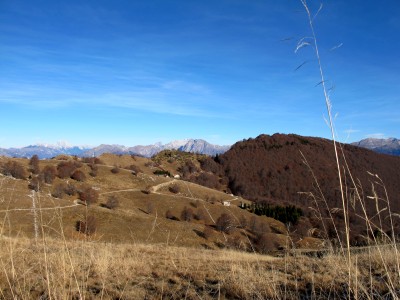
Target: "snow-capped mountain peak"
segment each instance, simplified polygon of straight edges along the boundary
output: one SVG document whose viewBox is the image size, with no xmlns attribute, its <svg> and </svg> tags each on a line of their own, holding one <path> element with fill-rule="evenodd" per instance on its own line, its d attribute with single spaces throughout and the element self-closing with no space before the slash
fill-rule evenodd
<svg viewBox="0 0 400 300">
<path fill-rule="evenodd" d="M 161 143 L 156 143 L 152 145 L 127 147 L 122 145 L 116 145 L 102 144 L 96 147 L 74 146 L 62 141 L 55 144 L 39 144 L 21 148 L 0 149 L 0 154 L 9 156 L 20 157 L 30 157 L 36 154 L 41 158 L 50 158 L 61 154 L 74 155 L 85 157 L 98 156 L 104 153 L 123 154 L 132 154 L 146 157 L 150 157 L 163 150 L 177 150 L 210 155 L 214 155 L 222 153 L 228 150 L 231 146 L 225 146 L 213 145 L 201 139 L 184 139 L 182 140 L 176 140 L 164 145 Z"/>
</svg>

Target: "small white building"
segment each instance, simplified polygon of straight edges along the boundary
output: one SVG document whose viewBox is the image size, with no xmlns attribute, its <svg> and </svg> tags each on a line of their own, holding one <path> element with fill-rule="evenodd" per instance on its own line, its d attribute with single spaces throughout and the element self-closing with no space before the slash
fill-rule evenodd
<svg viewBox="0 0 400 300">
<path fill-rule="evenodd" d="M 231 204 L 231 202 L 229 201 L 223 201 L 223 205 L 226 206 L 230 206 Z"/>
</svg>

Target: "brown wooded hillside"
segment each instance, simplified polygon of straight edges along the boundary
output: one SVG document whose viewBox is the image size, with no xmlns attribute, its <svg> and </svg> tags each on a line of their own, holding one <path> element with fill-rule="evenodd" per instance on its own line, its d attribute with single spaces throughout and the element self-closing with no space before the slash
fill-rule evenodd
<svg viewBox="0 0 400 300">
<path fill-rule="evenodd" d="M 326 139 L 294 135 L 274 134 L 273 136 L 261 135 L 254 139 L 244 140 L 233 145 L 231 149 L 224 154 L 217 157 L 213 161 L 207 160 L 202 162 L 203 170 L 217 174 L 221 183 L 225 183 L 232 193 L 257 202 L 264 201 L 271 203 L 290 204 L 298 206 L 307 211 L 311 221 L 315 227 L 322 227 L 321 222 L 313 219 L 309 207 L 318 208 L 323 217 L 328 217 L 330 211 L 340 212 L 342 205 L 341 195 L 333 146 L 333 142 Z M 360 202 L 354 200 L 355 191 L 350 172 L 365 204 L 370 217 L 376 215 L 376 201 L 367 197 L 373 195 L 372 183 L 378 179 L 367 173 L 378 174 L 386 188 L 392 211 L 399 212 L 400 208 L 400 157 L 378 154 L 369 150 L 345 144 L 341 144 L 337 146 L 341 157 L 342 173 L 346 198 L 351 211 L 350 218 L 353 233 L 353 237 L 358 234 L 367 234 L 360 228 L 365 228 L 365 222 L 355 215 L 362 213 Z M 379 210 L 387 206 L 385 191 L 379 184 L 375 182 L 374 189 L 383 200 L 378 201 Z M 339 213 L 333 217 L 338 224 L 342 223 L 343 214 Z M 313 199 L 309 192 L 312 192 L 318 204 Z M 328 207 L 322 200 L 322 195 L 326 200 Z M 316 180 L 319 186 L 322 193 L 318 191 Z M 374 221 L 379 221 L 376 216 Z"/>
</svg>

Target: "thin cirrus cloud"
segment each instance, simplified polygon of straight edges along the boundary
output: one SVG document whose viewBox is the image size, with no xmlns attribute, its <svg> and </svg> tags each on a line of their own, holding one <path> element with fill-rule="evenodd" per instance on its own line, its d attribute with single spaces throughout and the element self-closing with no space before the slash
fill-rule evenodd
<svg viewBox="0 0 400 300">
<path fill-rule="evenodd" d="M 166 81 L 158 87 L 143 88 L 135 88 L 130 91 L 80 91 L 63 87 L 43 85 L 27 84 L 24 85 L 18 84 L 6 87 L 0 96 L 0 102 L 21 106 L 25 106 L 34 107 L 40 109 L 54 109 L 69 108 L 78 105 L 100 109 L 109 107 L 126 108 L 154 113 L 187 116 L 213 118 L 217 117 L 227 118 L 230 116 L 222 112 L 218 113 L 222 109 L 210 109 L 209 106 L 216 108 L 218 103 L 210 103 L 210 98 L 213 98 L 209 90 L 200 85 L 188 83 L 181 81 Z"/>
<path fill-rule="evenodd" d="M 386 135 L 384 133 L 372 133 L 374 134 L 369 134 L 365 136 L 368 138 L 382 139 L 386 138 Z"/>
</svg>

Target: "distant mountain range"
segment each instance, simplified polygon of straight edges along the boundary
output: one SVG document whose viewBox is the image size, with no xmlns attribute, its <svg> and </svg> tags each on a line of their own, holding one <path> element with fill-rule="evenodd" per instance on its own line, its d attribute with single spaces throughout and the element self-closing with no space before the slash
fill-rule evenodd
<svg viewBox="0 0 400 300">
<path fill-rule="evenodd" d="M 15 157 L 31 157 L 36 154 L 42 159 L 54 157 L 61 154 L 72 155 L 83 157 L 94 156 L 98 156 L 104 153 L 123 154 L 131 154 L 146 157 L 150 157 L 164 150 L 178 150 L 188 152 L 204 154 L 212 156 L 224 153 L 232 146 L 223 146 L 211 144 L 204 140 L 200 139 L 185 139 L 173 141 L 167 144 L 157 143 L 150 145 L 140 145 L 129 147 L 121 145 L 116 145 L 102 144 L 94 148 L 81 146 L 71 146 L 64 143 L 60 143 L 56 145 L 39 144 L 20 148 L 0 148 L 0 155 Z M 400 139 L 392 138 L 384 139 L 368 138 L 350 144 L 372 150 L 376 152 L 393 155 L 400 156 Z"/>
<path fill-rule="evenodd" d="M 400 156 L 400 139 L 392 138 L 383 139 L 373 138 L 362 139 L 361 141 L 352 143 L 352 145 L 353 145 L 369 149 L 379 153 L 388 154 L 393 155 Z"/>
<path fill-rule="evenodd" d="M 178 140 L 166 144 L 158 143 L 152 145 L 127 147 L 122 145 L 114 145 L 102 144 L 93 148 L 87 147 L 69 146 L 65 144 L 49 145 L 42 144 L 38 145 L 32 145 L 20 148 L 0 148 L 0 155 L 15 157 L 31 157 L 36 154 L 42 159 L 54 157 L 61 154 L 81 156 L 81 157 L 98 156 L 104 153 L 123 154 L 130 154 L 147 157 L 150 157 L 158 153 L 163 150 L 178 150 L 188 152 L 204 154 L 213 156 L 214 155 L 226 152 L 231 146 L 227 146 L 213 145 L 202 139 L 187 139 L 183 140 Z"/>
</svg>

